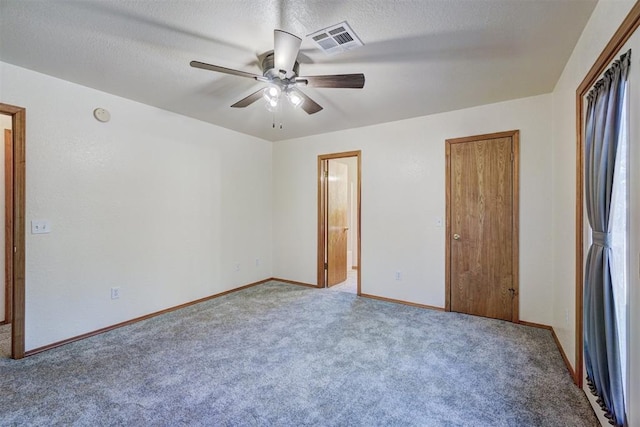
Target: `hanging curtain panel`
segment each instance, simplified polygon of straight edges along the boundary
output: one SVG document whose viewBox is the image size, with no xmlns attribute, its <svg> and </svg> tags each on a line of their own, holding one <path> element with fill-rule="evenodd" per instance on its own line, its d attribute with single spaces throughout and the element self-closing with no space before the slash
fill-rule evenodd
<svg viewBox="0 0 640 427">
<path fill-rule="evenodd" d="M 620 426 L 626 425 L 626 414 L 618 329 L 612 274 L 612 256 L 611 241 L 614 223 L 611 219 L 611 205 L 614 182 L 616 158 L 626 105 L 625 100 L 630 62 L 631 51 L 628 51 L 607 70 L 602 78 L 594 86 L 587 96 L 587 105 L 585 125 L 585 197 L 588 220 L 592 230 L 592 243 L 588 251 L 585 270 L 584 293 L 584 358 L 589 386 L 612 424 Z"/>
</svg>

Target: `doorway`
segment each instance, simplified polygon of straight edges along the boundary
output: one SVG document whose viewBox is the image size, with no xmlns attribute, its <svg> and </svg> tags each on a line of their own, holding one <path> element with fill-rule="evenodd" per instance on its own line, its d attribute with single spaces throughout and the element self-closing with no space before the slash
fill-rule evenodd
<svg viewBox="0 0 640 427">
<path fill-rule="evenodd" d="M 25 147 L 26 112 L 24 108 L 0 103 L 0 115 L 9 117 L 10 129 L 6 129 L 3 125 L 5 177 L 5 225 L 4 230 L 5 290 L 5 305 L 4 316 L 1 320 L 10 331 L 8 335 L 11 358 L 18 359 L 24 357 L 25 283 Z"/>
<path fill-rule="evenodd" d="M 361 179 L 361 151 L 318 155 L 318 264 L 317 287 L 361 294 L 361 270 L 360 225 L 361 211 L 360 207 Z"/>
<path fill-rule="evenodd" d="M 517 322 L 519 318 L 518 305 L 518 201 L 519 197 L 518 170 L 519 130 L 446 140 L 446 265 L 445 302 L 446 310 Z"/>
</svg>

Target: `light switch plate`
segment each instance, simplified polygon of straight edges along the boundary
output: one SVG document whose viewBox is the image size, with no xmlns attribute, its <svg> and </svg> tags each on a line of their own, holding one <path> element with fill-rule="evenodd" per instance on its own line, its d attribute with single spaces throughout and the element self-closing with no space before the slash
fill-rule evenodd
<svg viewBox="0 0 640 427">
<path fill-rule="evenodd" d="M 49 220 L 32 220 L 31 223 L 31 233 L 34 234 L 43 234 L 50 233 L 51 231 L 51 226 Z"/>
</svg>

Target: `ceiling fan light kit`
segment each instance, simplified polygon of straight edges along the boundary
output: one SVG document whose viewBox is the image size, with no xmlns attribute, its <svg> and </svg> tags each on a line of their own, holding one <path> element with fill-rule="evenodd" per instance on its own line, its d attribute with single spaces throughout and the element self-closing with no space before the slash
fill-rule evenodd
<svg viewBox="0 0 640 427">
<path fill-rule="evenodd" d="M 287 92 L 287 96 L 289 100 L 289 101 L 295 108 L 299 107 L 304 103 L 304 99 L 297 90 L 293 89 L 289 89 Z"/>
<path fill-rule="evenodd" d="M 261 98 L 265 98 L 267 110 L 276 112 L 282 98 L 286 97 L 291 105 L 295 107 L 300 107 L 308 114 L 315 114 L 324 108 L 298 89 L 305 86 L 321 88 L 343 88 L 360 89 L 364 87 L 365 80 L 364 73 L 299 77 L 299 64 L 297 59 L 302 39 L 290 33 L 280 30 L 274 30 L 274 51 L 266 55 L 262 62 L 262 75 L 232 69 L 198 61 L 191 61 L 190 65 L 193 67 L 252 79 L 269 84 L 266 88 L 261 88 L 232 105 L 233 108 L 244 108 L 252 104 Z"/>
</svg>

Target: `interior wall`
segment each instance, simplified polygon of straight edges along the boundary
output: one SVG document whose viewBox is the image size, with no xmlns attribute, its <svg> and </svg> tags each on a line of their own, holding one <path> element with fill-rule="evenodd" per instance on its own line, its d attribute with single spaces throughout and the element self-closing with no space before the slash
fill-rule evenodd
<svg viewBox="0 0 640 427">
<path fill-rule="evenodd" d="M 575 212 L 576 190 L 575 186 L 576 156 L 576 121 L 575 94 L 578 87 L 635 2 L 618 0 L 601 0 L 597 5 L 574 50 L 553 92 L 553 190 L 551 199 L 553 206 L 553 233 L 555 237 L 552 250 L 554 259 L 553 280 L 553 327 L 569 359 L 573 363 L 575 355 Z M 631 361 L 640 359 L 640 321 L 637 308 L 640 304 L 640 292 L 638 259 L 640 255 L 637 224 L 640 219 L 640 207 L 634 186 L 640 179 L 632 164 L 640 165 L 640 157 L 635 136 L 631 133 L 630 220 L 631 227 L 630 288 L 630 331 Z M 640 425 L 640 370 L 637 363 L 631 362 L 631 386 L 630 425 Z M 637 61 L 640 48 L 632 54 L 633 63 L 630 87 L 634 91 L 638 86 L 640 65 Z M 631 111 L 631 117 L 637 117 L 637 112 Z M 632 124 L 638 121 L 631 119 Z"/>
<path fill-rule="evenodd" d="M 0 131 L 2 134 L 2 147 L 0 151 L 0 225 L 0 282 L 4 284 L 0 288 L 0 322 L 6 320 L 6 290 L 7 284 L 5 278 L 5 222 L 5 185 L 4 181 L 5 165 L 4 138 L 4 130 L 7 129 L 12 130 L 12 120 L 11 116 L 0 114 Z"/>
<path fill-rule="evenodd" d="M 270 277 L 272 228 L 271 184 L 272 144 L 265 141 L 1 62 L 2 84 L 2 102 L 27 108 L 26 240 L 26 346 L 28 350 Z M 50 234 L 30 234 L 30 222 L 36 219 L 51 221 Z M 99 123 L 91 114 L 96 107 L 106 108 L 111 114 L 111 122 Z M 111 299 L 111 287 L 120 287 L 120 299 Z"/>
<path fill-rule="evenodd" d="M 521 130 L 520 222 L 520 316 L 522 320 L 546 324 L 551 321 L 551 308 L 547 297 L 551 294 L 551 207 L 548 199 L 551 192 L 551 95 L 533 97 L 424 117 L 274 143 L 274 276 L 307 283 L 315 283 L 316 265 L 317 196 L 316 165 L 317 155 L 362 149 L 361 256 L 362 293 L 439 307 L 444 307 L 445 213 L 445 139 L 517 129 Z M 395 271 L 401 271 L 401 281 L 395 280 Z"/>
</svg>

